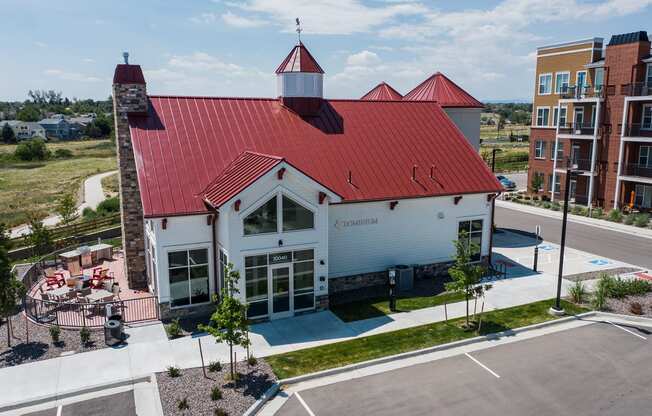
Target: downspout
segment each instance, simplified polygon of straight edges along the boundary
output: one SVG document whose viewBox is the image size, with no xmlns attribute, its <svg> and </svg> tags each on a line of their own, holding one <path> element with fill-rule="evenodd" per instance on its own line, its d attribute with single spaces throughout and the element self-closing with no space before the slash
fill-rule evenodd
<svg viewBox="0 0 652 416">
<path fill-rule="evenodd" d="M 220 291 L 219 284 L 220 280 L 218 274 L 218 264 L 217 249 L 216 232 L 216 228 L 217 220 L 219 216 L 219 211 L 211 206 L 211 208 L 214 212 L 213 217 L 212 215 L 211 230 L 212 253 L 213 259 L 213 272 L 215 288 L 215 294 L 217 299 L 219 300 Z"/>
<path fill-rule="evenodd" d="M 493 195 L 492 199 L 491 216 L 490 236 L 489 247 L 489 251 L 488 258 L 490 267 L 492 267 L 493 240 L 493 236 L 494 232 L 495 224 L 494 225 L 495 219 L 495 201 L 497 197 L 502 193 L 500 192 L 496 193 L 498 194 Z"/>
</svg>

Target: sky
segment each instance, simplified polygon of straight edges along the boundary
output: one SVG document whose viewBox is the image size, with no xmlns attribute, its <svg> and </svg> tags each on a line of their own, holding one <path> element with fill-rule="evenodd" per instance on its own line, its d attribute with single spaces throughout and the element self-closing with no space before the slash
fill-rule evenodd
<svg viewBox="0 0 652 416">
<path fill-rule="evenodd" d="M 387 82 L 404 94 L 436 71 L 441 71 L 480 100 L 530 100 L 533 94 L 536 46 L 592 37 L 604 37 L 606 42 L 612 34 L 652 29 L 652 0 L 460 0 L 454 1 L 366 0 L 1 0 L 0 38 L 3 42 L 0 64 L 0 100 L 25 100 L 29 89 L 53 89 L 68 97 L 101 99 L 109 96 L 115 64 L 122 62 L 122 51 L 130 52 L 130 63 L 142 65 L 149 94 L 270 97 L 276 95 L 274 71 L 296 42 L 295 17 L 302 21 L 302 40 L 325 71 L 324 95 L 333 98 L 357 98 L 381 81 Z"/>
</svg>

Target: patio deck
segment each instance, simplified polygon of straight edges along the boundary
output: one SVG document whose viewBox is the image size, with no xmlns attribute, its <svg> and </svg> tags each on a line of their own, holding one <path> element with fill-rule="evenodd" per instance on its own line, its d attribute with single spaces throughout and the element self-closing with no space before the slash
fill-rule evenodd
<svg viewBox="0 0 652 416">
<path fill-rule="evenodd" d="M 109 309 L 112 314 L 119 313 L 125 323 L 159 320 L 158 299 L 147 291 L 130 289 L 124 271 L 124 257 L 122 251 L 116 251 L 112 260 L 105 260 L 109 270 L 109 276 L 113 277 L 106 289 L 110 292 L 110 286 L 113 282 L 118 283 L 120 290 L 119 296 L 106 301 L 99 301 L 87 303 L 82 303 L 75 300 L 42 300 L 42 293 L 49 293 L 44 276 L 30 288 L 25 300 L 27 316 L 35 322 L 43 324 L 56 324 L 63 327 L 102 327 L 106 321 Z M 62 273 L 65 278 L 70 278 L 70 273 L 66 270 L 58 268 L 56 273 Z M 82 269 L 85 275 L 91 275 L 96 266 Z M 92 289 L 92 293 L 97 293 L 97 289 Z"/>
</svg>

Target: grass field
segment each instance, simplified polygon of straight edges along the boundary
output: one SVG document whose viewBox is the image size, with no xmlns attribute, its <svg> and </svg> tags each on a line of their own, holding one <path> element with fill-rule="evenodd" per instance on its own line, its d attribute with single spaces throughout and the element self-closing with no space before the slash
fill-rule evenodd
<svg viewBox="0 0 652 416">
<path fill-rule="evenodd" d="M 118 194 L 119 188 L 118 177 L 118 173 L 113 174 L 102 179 L 101 183 L 106 196 L 108 197 L 113 196 Z"/>
<path fill-rule="evenodd" d="M 482 125 L 480 129 L 480 138 L 485 141 L 508 140 L 511 132 L 515 136 L 529 136 L 530 126 L 523 125 L 519 125 L 505 124 L 504 128 L 503 128 L 497 133 L 496 126 Z"/>
<path fill-rule="evenodd" d="M 439 322 L 386 333 L 291 352 L 272 356 L 265 359 L 271 366 L 278 378 L 282 379 L 347 365 L 434 346 L 477 336 L 476 332 L 463 330 L 460 326 L 464 318 L 460 318 L 446 322 Z M 530 304 L 488 312 L 483 315 L 481 334 L 493 333 L 557 319 L 547 312 L 553 303 L 553 299 Z M 567 314 L 573 315 L 585 312 L 585 309 L 564 301 L 562 305 Z"/>
<path fill-rule="evenodd" d="M 500 151 L 496 153 L 496 172 L 507 172 L 522 171 L 527 169 L 529 160 L 529 148 L 528 143 L 504 143 L 506 144 L 494 145 L 481 145 L 480 149 L 480 153 L 484 160 L 489 164 L 491 163 L 493 149 L 497 147 Z"/>
<path fill-rule="evenodd" d="M 63 142 L 47 144 L 48 149 L 54 152 L 58 148 L 70 149 L 73 157 L 65 159 L 53 159 L 44 161 L 22 162 L 13 160 L 11 157 L 17 145 L 0 145 L 0 221 L 10 227 L 26 222 L 28 213 L 32 212 L 43 218 L 53 212 L 58 200 L 63 193 L 71 193 L 77 195 L 84 179 L 93 174 L 116 169 L 115 147 L 109 140 L 92 140 L 94 141 Z"/>
</svg>

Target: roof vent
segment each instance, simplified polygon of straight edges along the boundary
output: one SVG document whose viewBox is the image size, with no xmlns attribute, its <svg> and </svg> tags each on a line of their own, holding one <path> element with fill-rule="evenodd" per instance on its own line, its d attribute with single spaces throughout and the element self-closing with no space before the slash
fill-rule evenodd
<svg viewBox="0 0 652 416">
<path fill-rule="evenodd" d="M 126 50 L 122 55 L 123 55 L 124 63 L 124 64 L 128 65 L 129 64 L 128 60 L 129 58 L 129 54 Z"/>
</svg>

